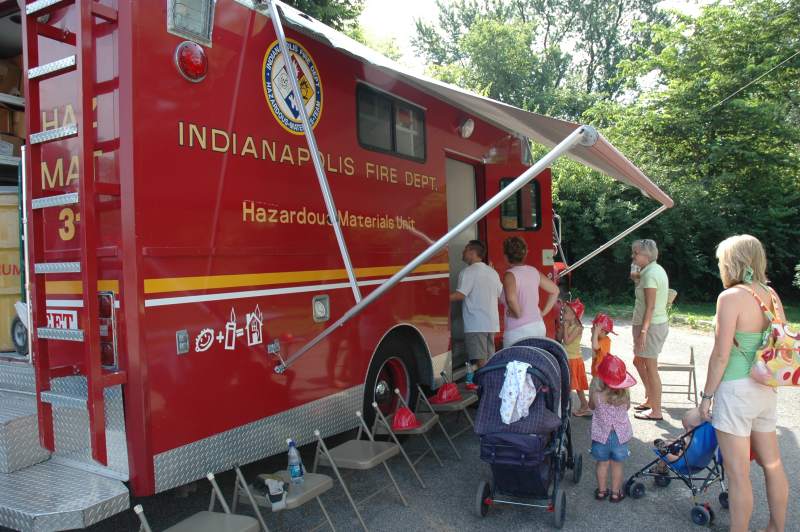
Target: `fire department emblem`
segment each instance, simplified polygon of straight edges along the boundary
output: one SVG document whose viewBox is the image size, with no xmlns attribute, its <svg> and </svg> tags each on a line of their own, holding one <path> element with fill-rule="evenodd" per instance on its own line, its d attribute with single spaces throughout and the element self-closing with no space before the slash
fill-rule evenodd
<svg viewBox="0 0 800 532">
<path fill-rule="evenodd" d="M 273 115 L 283 128 L 293 134 L 303 135 L 302 120 L 300 114 L 300 105 L 304 105 L 313 129 L 318 122 L 322 111 L 322 86 L 316 66 L 310 54 L 296 41 L 288 38 L 287 43 L 290 53 L 291 63 L 287 66 L 284 56 L 280 54 L 278 40 L 272 43 L 265 54 L 262 69 L 262 83 L 266 99 Z M 296 95 L 292 89 L 288 67 L 293 69 L 297 77 L 301 94 Z"/>
</svg>

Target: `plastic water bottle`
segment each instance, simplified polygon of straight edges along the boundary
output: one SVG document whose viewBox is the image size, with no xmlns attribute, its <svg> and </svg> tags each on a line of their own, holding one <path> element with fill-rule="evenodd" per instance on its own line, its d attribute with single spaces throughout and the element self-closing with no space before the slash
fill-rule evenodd
<svg viewBox="0 0 800 532">
<path fill-rule="evenodd" d="M 287 443 L 289 447 L 288 452 L 288 469 L 292 484 L 301 485 L 304 481 L 304 469 L 301 458 L 295 443 L 292 439 L 288 439 Z"/>
<path fill-rule="evenodd" d="M 466 364 L 466 384 L 470 385 L 474 383 L 474 374 L 472 366 L 468 361 Z"/>
</svg>

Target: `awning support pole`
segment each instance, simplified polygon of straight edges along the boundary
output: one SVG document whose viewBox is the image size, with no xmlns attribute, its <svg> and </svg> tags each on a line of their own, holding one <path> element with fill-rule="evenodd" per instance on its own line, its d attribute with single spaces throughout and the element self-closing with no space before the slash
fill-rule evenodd
<svg viewBox="0 0 800 532">
<path fill-rule="evenodd" d="M 354 317 L 420 266 L 431 258 L 462 232 L 483 218 L 532 180 L 560 156 L 579 143 L 585 146 L 592 146 L 599 136 L 592 126 L 581 126 L 575 130 L 532 166 L 528 169 L 426 249 L 399 271 L 380 285 L 317 336 L 289 357 L 281 364 L 275 366 L 275 373 L 282 373 L 296 360 L 318 344 L 338 328 Z"/>
<path fill-rule="evenodd" d="M 610 240 L 570 266 L 564 270 L 559 274 L 559 278 L 564 276 L 573 271 L 599 254 L 650 221 L 669 208 L 669 206 L 663 205 L 661 207 Z"/>
<path fill-rule="evenodd" d="M 269 1 L 270 17 L 279 42 L 280 50 L 283 57 L 294 95 L 295 95 L 309 149 L 329 217 L 334 231 L 341 255 L 353 293 L 356 302 L 361 302 L 361 296 L 345 240 L 340 225 L 337 211 L 321 159 L 320 154 L 299 87 L 299 82 L 291 60 L 291 54 L 289 50 L 277 6 L 274 1 Z"/>
</svg>

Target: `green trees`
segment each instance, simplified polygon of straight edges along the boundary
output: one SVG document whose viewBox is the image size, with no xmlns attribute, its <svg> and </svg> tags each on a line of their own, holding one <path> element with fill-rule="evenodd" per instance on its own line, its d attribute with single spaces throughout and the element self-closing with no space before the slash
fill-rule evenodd
<svg viewBox="0 0 800 532">
<path fill-rule="evenodd" d="M 785 296 L 798 296 L 790 292 L 800 248 L 800 83 L 800 54 L 782 63 L 800 48 L 800 0 L 736 0 L 706 7 L 697 19 L 659 11 L 654 2 L 627 0 L 610 1 L 534 0 L 521 1 L 457 0 L 441 6 L 437 28 L 418 23 L 417 47 L 425 53 L 434 75 L 528 109 L 599 126 L 604 134 L 676 200 L 676 207 L 641 229 L 636 237 L 656 238 L 662 251 L 661 259 L 682 299 L 709 299 L 720 289 L 713 247 L 730 234 L 748 232 L 760 238 L 768 249 L 770 279 Z M 656 207 L 653 201 L 568 161 L 561 161 L 554 166 L 554 205 L 565 221 L 564 235 L 568 256 L 573 261 Z M 605 291 L 608 297 L 627 297 L 629 248 L 621 243 L 575 272 L 575 284 L 584 291 Z"/>
<path fill-rule="evenodd" d="M 363 0 L 286 0 L 287 3 L 326 24 L 337 29 L 342 30 L 348 29 L 352 27 L 363 9 Z"/>
</svg>

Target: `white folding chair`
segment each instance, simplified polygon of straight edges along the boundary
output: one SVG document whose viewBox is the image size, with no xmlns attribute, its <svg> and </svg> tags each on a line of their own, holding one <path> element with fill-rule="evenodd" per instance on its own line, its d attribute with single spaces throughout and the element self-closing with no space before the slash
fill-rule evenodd
<svg viewBox="0 0 800 532">
<path fill-rule="evenodd" d="M 462 385 L 459 389 L 462 399 L 446 403 L 430 403 L 423 393 L 419 395 L 418 402 L 420 397 L 425 399 L 424 400 L 434 413 L 443 415 L 449 413 L 456 413 L 458 418 L 462 414 L 467 418 L 468 425 L 447 437 L 454 439 L 460 435 L 474 428 L 474 423 L 468 411 L 469 407 L 478 401 L 477 393 L 467 390 Z"/>
<path fill-rule="evenodd" d="M 418 385 L 418 393 L 422 401 L 418 400 L 415 415 L 420 424 L 418 428 L 404 429 L 391 429 L 395 436 L 422 436 L 427 444 L 428 449 L 419 455 L 413 462 L 415 466 L 428 454 L 431 452 L 441 467 L 445 466 L 444 465 L 427 435 L 434 427 L 438 425 L 457 457 L 461 459 L 460 454 L 451 439 L 449 434 L 441 422 L 439 415 L 435 413 L 420 387 Z M 373 432 L 377 435 L 384 435 L 389 433 L 383 423 L 377 424 L 379 418 L 376 415 L 376 426 Z M 397 396 L 398 400 L 402 407 L 408 408 L 408 405 L 400 393 L 399 389 L 395 388 L 394 392 Z M 386 422 L 390 424 L 393 422 L 394 413 L 386 418 Z M 422 411 L 420 407 L 420 401 L 426 406 L 427 411 Z"/>
<path fill-rule="evenodd" d="M 256 488 L 255 484 L 249 485 L 239 467 L 235 465 L 236 478 L 232 506 L 235 513 L 243 491 L 265 531 L 268 531 L 259 507 L 267 508 L 274 512 L 295 509 L 312 500 L 316 500 L 325 518 L 325 522 L 310 529 L 315 531 L 326 524 L 335 532 L 335 527 L 320 497 L 324 493 L 333 487 L 333 479 L 327 475 L 305 472 L 304 477 L 304 482 L 299 485 L 291 484 L 291 479 L 288 471 L 282 470 L 273 474 L 289 485 L 284 504 L 280 509 L 274 508 L 265 490 L 263 494 Z M 258 475 L 257 479 L 263 484 L 267 475 Z"/>
<path fill-rule="evenodd" d="M 232 514 L 212 473 L 208 473 L 207 477 L 212 485 L 212 493 L 208 511 L 201 511 L 163 531 L 166 532 L 259 532 L 259 526 L 263 527 L 264 532 L 269 532 L 265 524 L 251 517 L 242 515 Z M 134 510 L 140 522 L 140 530 L 147 532 L 152 532 L 141 505 L 135 505 Z M 217 498 L 225 513 L 214 512 L 213 509 Z"/>
<path fill-rule="evenodd" d="M 669 386 L 672 389 L 666 390 L 662 390 L 662 394 L 676 394 L 681 395 L 686 394 L 689 401 L 693 401 L 696 407 L 698 404 L 698 392 L 696 380 L 696 372 L 694 350 L 693 345 L 690 349 L 689 364 L 658 363 L 658 372 L 679 372 L 688 373 L 688 384 L 670 383 L 662 383 L 662 388 Z M 677 391 L 673 388 L 679 388 Z"/>
<path fill-rule="evenodd" d="M 401 453 L 402 449 L 397 443 L 391 442 L 375 441 L 374 437 L 367 426 L 360 411 L 356 411 L 356 415 L 359 420 L 360 425 L 356 439 L 349 440 L 329 450 L 317 431 L 315 431 L 318 441 L 312 472 L 316 472 L 319 466 L 331 467 L 336 475 L 357 515 L 364 530 L 368 530 L 356 506 L 365 503 L 384 491 L 389 485 L 373 491 L 370 495 L 357 502 L 353 499 L 338 469 L 367 470 L 382 465 L 393 486 L 404 506 L 409 506 L 387 463 L 389 459 Z M 368 440 L 361 440 L 361 434 L 367 434 Z"/>
</svg>

